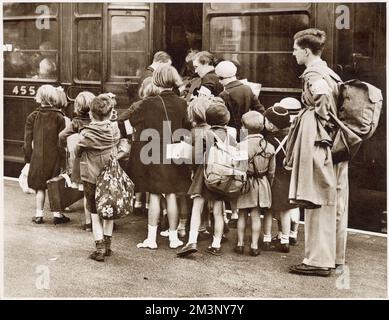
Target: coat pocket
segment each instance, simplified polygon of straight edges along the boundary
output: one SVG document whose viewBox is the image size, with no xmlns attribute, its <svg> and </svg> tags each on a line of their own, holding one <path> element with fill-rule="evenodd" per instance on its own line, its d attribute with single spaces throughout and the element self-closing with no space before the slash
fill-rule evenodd
<svg viewBox="0 0 389 320">
<path fill-rule="evenodd" d="M 83 161 L 81 161 L 80 164 L 80 174 L 81 180 L 86 181 L 90 180 L 89 179 L 90 174 L 89 173 L 89 169 L 87 163 Z"/>
</svg>

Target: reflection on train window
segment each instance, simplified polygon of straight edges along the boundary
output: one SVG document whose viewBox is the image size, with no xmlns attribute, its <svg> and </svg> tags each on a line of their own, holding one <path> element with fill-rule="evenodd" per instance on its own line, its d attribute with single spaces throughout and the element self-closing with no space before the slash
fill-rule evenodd
<svg viewBox="0 0 389 320">
<path fill-rule="evenodd" d="M 247 16 L 239 17 L 216 17 L 211 19 L 210 24 L 210 37 L 211 51 L 216 53 L 219 56 L 223 56 L 227 58 L 231 56 L 236 58 L 241 66 L 243 76 L 248 78 L 251 81 L 260 82 L 263 86 L 274 87 L 299 88 L 300 84 L 295 75 L 299 75 L 299 69 L 292 55 L 293 41 L 293 35 L 300 30 L 305 29 L 309 27 L 309 15 L 301 14 L 294 15 Z M 287 75 L 281 74 L 281 70 L 292 70 Z"/>
<path fill-rule="evenodd" d="M 41 15 L 44 13 L 48 13 L 51 15 L 57 15 L 58 5 L 57 3 L 16 3 L 12 3 L 8 2 L 3 4 L 3 13 L 4 17 L 25 16 L 30 16 Z"/>
<path fill-rule="evenodd" d="M 306 9 L 304 8 L 309 8 L 310 4 L 308 3 L 295 3 L 291 4 L 283 3 L 211 3 L 211 8 L 215 10 L 233 10 L 254 9 L 279 8 L 284 9 L 288 7 L 299 8 Z"/>
<path fill-rule="evenodd" d="M 37 29 L 35 26 L 35 20 L 28 20 L 24 21 L 4 21 L 4 43 L 12 44 L 13 52 L 4 52 L 4 76 L 10 78 L 28 78 L 53 79 L 57 79 L 57 58 L 58 54 L 57 45 L 58 41 L 57 22 L 50 20 L 50 29 Z"/>
<path fill-rule="evenodd" d="M 79 15 L 80 14 L 101 14 L 102 8 L 102 3 L 78 3 L 77 5 Z"/>
<path fill-rule="evenodd" d="M 141 70 L 145 69 L 146 47 L 147 43 L 146 42 L 147 37 L 146 30 L 146 21 L 145 17 L 133 17 L 113 16 L 111 23 L 111 42 L 110 77 L 136 76 L 140 76 Z"/>
<path fill-rule="evenodd" d="M 101 69 L 101 20 L 91 19 L 87 19 L 78 21 L 77 48 L 78 51 L 77 56 L 77 79 L 85 81 L 100 81 Z"/>
</svg>

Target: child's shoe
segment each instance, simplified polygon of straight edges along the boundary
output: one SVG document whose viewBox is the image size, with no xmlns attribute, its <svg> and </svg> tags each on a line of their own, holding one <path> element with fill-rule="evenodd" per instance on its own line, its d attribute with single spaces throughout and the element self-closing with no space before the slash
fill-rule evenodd
<svg viewBox="0 0 389 320">
<path fill-rule="evenodd" d="M 297 238 L 289 237 L 289 244 L 293 246 L 296 246 L 297 244 Z"/>
<path fill-rule="evenodd" d="M 164 231 L 161 231 L 160 234 L 162 237 L 169 237 L 169 229 L 168 229 Z"/>
<path fill-rule="evenodd" d="M 253 257 L 260 255 L 260 251 L 257 247 L 257 249 L 250 248 L 250 253 L 249 251 L 250 256 L 255 256 Z"/>
<path fill-rule="evenodd" d="M 95 251 L 91 254 L 90 254 L 89 258 L 92 259 L 96 261 L 103 262 L 104 260 L 104 240 L 97 240 L 99 241 L 95 241 L 96 247 L 96 251 Z"/>
<path fill-rule="evenodd" d="M 218 256 L 222 255 L 221 248 L 217 248 L 210 246 L 206 249 L 206 253 L 207 252 L 213 255 Z"/>
<path fill-rule="evenodd" d="M 198 251 L 196 243 L 188 243 L 182 248 L 178 251 L 177 256 L 180 257 L 184 257 L 197 252 Z"/>
<path fill-rule="evenodd" d="M 148 239 L 145 239 L 142 243 L 138 243 L 137 246 L 137 248 L 146 248 L 151 249 L 153 250 L 158 248 L 157 243 Z"/>
<path fill-rule="evenodd" d="M 43 217 L 33 217 L 32 219 L 32 223 L 33 222 L 36 224 L 43 224 L 44 222 Z"/>
<path fill-rule="evenodd" d="M 53 221 L 54 223 L 54 225 L 68 223 L 70 220 L 71 219 L 63 215 L 62 217 L 54 217 Z"/>
<path fill-rule="evenodd" d="M 173 249 L 177 248 L 183 245 L 183 242 L 182 241 L 178 239 L 173 239 L 175 240 L 171 240 L 169 244 L 169 247 Z"/>
</svg>

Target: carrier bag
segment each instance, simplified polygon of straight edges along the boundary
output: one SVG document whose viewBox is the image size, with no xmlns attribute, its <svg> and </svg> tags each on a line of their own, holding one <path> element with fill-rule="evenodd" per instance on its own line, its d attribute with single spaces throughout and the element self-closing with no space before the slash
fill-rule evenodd
<svg viewBox="0 0 389 320">
<path fill-rule="evenodd" d="M 242 189 L 244 186 L 247 179 L 247 159 L 240 154 L 239 149 L 229 145 L 228 134 L 225 142 L 223 142 L 214 132 L 210 131 L 213 135 L 216 141 L 205 154 L 204 169 L 204 181 L 207 188 L 212 191 L 231 198 L 240 194 Z"/>
<path fill-rule="evenodd" d="M 77 189 L 71 187 L 71 182 L 70 178 L 68 174 L 62 174 L 47 181 L 48 194 L 50 206 L 51 211 L 62 211 L 74 203 L 83 198 L 84 193 Z"/>
<path fill-rule="evenodd" d="M 359 80 L 354 79 L 345 82 L 339 85 L 339 102 L 338 118 L 351 130 L 364 140 L 370 138 L 374 133 L 378 125 L 382 107 L 383 99 L 381 90 L 370 84 Z"/>
<path fill-rule="evenodd" d="M 30 165 L 28 162 L 23 168 L 21 171 L 21 173 L 18 179 L 19 184 L 24 193 L 28 194 L 32 194 L 36 191 L 28 187 L 28 174 Z"/>
<path fill-rule="evenodd" d="M 97 178 L 96 185 L 96 191 L 95 195 L 97 212 L 102 219 L 110 220 L 117 219 L 130 214 L 133 212 L 133 208 L 134 184 L 128 176 L 120 166 L 116 157 L 111 155 L 111 157 L 107 165 L 104 166 L 100 174 Z"/>
</svg>

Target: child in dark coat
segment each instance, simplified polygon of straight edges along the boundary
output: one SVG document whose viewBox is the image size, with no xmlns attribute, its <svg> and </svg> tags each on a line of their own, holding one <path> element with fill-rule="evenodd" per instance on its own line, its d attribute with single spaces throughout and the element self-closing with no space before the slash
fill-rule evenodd
<svg viewBox="0 0 389 320">
<path fill-rule="evenodd" d="M 28 186 L 36 191 L 36 213 L 32 220 L 36 224 L 44 223 L 43 216 L 43 211 L 45 200 L 47 185 L 46 181 L 58 175 L 65 164 L 65 156 L 64 152 L 58 145 L 58 135 L 65 127 L 65 122 L 63 113 L 59 109 L 61 106 L 61 99 L 58 89 L 50 85 L 43 85 L 37 90 L 36 101 L 41 105 L 28 116 L 25 125 L 24 146 L 25 162 L 30 165 L 28 175 Z M 53 212 L 54 218 L 54 224 L 67 223 L 70 219 L 59 212 Z"/>
</svg>

